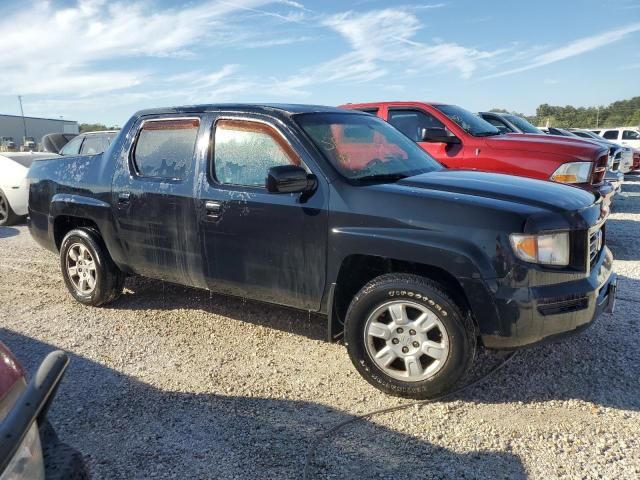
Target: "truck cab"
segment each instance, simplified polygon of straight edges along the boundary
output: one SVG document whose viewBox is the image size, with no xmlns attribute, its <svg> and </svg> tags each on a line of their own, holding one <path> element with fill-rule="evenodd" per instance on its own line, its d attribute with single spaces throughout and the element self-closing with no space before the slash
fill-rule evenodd
<svg viewBox="0 0 640 480">
<path fill-rule="evenodd" d="M 607 128 L 599 130 L 590 130 L 605 139 L 612 141 L 625 146 L 631 147 L 637 150 L 640 150 L 640 131 L 638 128 L 630 127 L 622 127 L 618 128 Z"/>
</svg>

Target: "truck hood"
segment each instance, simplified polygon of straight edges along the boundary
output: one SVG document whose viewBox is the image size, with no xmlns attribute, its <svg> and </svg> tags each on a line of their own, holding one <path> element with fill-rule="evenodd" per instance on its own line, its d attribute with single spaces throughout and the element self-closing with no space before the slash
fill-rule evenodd
<svg viewBox="0 0 640 480">
<path fill-rule="evenodd" d="M 505 134 L 486 138 L 487 145 L 493 148 L 505 150 L 524 150 L 548 153 L 553 153 L 573 157 L 580 160 L 589 161 L 593 161 L 602 155 L 608 153 L 606 148 L 588 140 L 575 138 L 547 135 L 525 134 Z"/>
<path fill-rule="evenodd" d="M 500 200 L 557 212 L 582 210 L 593 205 L 597 198 L 593 194 L 578 188 L 550 182 L 508 175 L 471 171 L 446 169 L 414 176 L 398 181 L 395 186 L 411 192 L 418 188 Z"/>
</svg>

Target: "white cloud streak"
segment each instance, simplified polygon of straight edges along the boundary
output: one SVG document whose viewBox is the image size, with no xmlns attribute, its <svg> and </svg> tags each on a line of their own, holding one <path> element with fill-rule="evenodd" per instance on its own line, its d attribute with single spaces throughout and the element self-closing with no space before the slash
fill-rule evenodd
<svg viewBox="0 0 640 480">
<path fill-rule="evenodd" d="M 80 0 L 75 7 L 55 9 L 50 1 L 36 3 L 14 15 L 0 20 L 0 30 L 2 34 L 2 48 L 0 52 L 0 65 L 11 65 L 11 69 L 5 69 L 0 77 L 0 91 L 6 94 L 67 94 L 86 95 L 138 85 L 148 76 L 145 70 L 106 70 L 95 66 L 100 62 L 141 57 L 161 57 L 190 55 L 191 47 L 208 38 L 213 33 L 226 30 L 225 17 L 240 10 L 266 4 L 267 0 L 243 0 L 235 3 L 208 1 L 184 8 L 157 10 L 148 1 L 112 2 L 105 0 Z"/>
<path fill-rule="evenodd" d="M 596 35 L 579 39 L 572 42 L 563 47 L 557 48 L 547 53 L 541 54 L 533 58 L 533 61 L 523 66 L 503 71 L 483 77 L 489 79 L 520 73 L 554 63 L 592 51 L 607 45 L 617 42 L 634 33 L 640 31 L 640 23 L 635 23 Z"/>
</svg>

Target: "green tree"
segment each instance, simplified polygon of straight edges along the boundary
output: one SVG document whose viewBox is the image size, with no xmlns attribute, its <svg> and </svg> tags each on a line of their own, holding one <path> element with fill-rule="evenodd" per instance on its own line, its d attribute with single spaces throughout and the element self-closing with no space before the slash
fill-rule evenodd
<svg viewBox="0 0 640 480">
<path fill-rule="evenodd" d="M 640 96 L 625 100 L 617 101 L 605 106 L 603 105 L 591 107 L 557 106 L 546 104 L 539 105 L 534 116 L 526 116 L 511 112 L 525 118 L 535 125 L 571 128 L 584 128 L 630 126 L 640 127 Z M 491 111 L 507 112 L 503 109 L 495 108 Z"/>
</svg>

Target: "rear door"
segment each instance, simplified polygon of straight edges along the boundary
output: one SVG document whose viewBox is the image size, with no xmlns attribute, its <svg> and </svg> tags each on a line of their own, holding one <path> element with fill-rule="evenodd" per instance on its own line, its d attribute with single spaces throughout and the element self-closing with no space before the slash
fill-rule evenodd
<svg viewBox="0 0 640 480">
<path fill-rule="evenodd" d="M 387 116 L 387 121 L 392 125 L 417 143 L 437 160 L 448 168 L 464 168 L 464 150 L 462 144 L 455 144 L 449 145 L 444 143 L 422 142 L 422 131 L 425 129 L 440 129 L 446 132 L 450 133 L 445 125 L 433 115 L 425 111 L 411 108 L 389 108 Z"/>
<path fill-rule="evenodd" d="M 188 116 L 150 117 L 139 120 L 137 124 L 136 135 L 128 139 L 113 179 L 112 190 L 112 201 L 118 235 L 125 255 L 126 263 L 134 272 L 150 277 L 193 286 L 204 286 L 201 271 L 201 254 L 197 239 L 193 193 L 194 177 L 194 159 L 198 152 L 196 146 L 201 120 L 199 115 Z"/>
<path fill-rule="evenodd" d="M 327 248 L 327 230 L 328 186 L 307 152 L 287 128 L 267 117 L 227 114 L 214 117 L 206 178 L 199 185 L 198 221 L 209 288 L 224 293 L 311 310 L 318 310 L 324 290 Z M 264 186 L 269 167 L 291 164 L 298 165 L 317 175 L 318 187 L 312 194 L 283 194 L 269 193 Z"/>
</svg>

